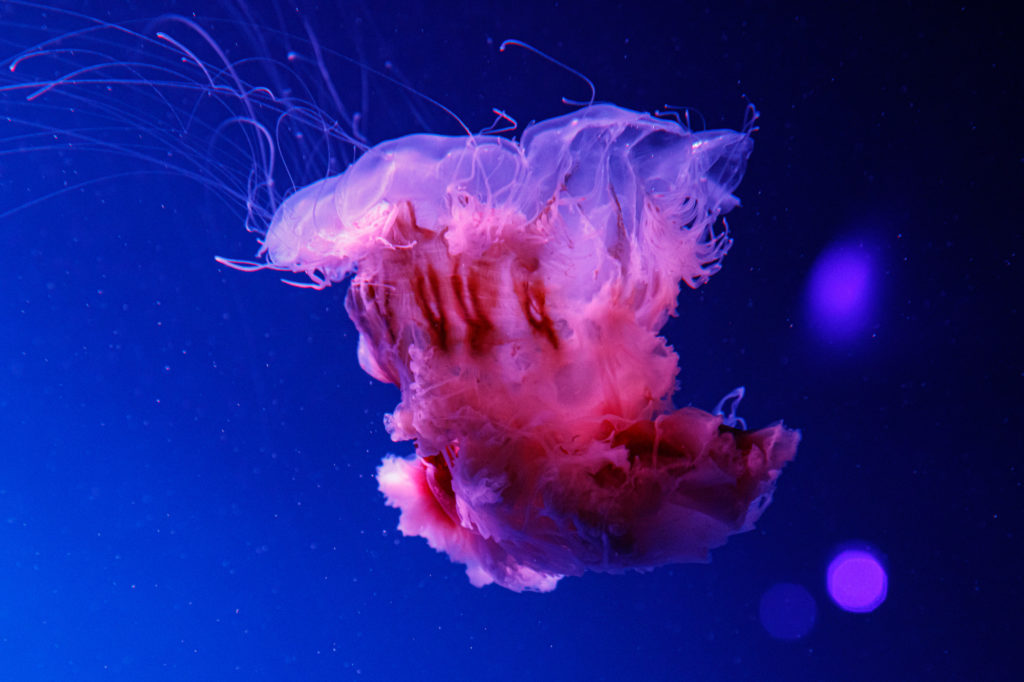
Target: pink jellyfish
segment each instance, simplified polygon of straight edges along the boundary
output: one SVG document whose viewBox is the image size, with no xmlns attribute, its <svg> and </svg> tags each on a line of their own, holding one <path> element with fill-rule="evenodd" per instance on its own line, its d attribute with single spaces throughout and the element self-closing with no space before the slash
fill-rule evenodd
<svg viewBox="0 0 1024 682">
<path fill-rule="evenodd" d="M 779 423 L 749 432 L 740 420 L 690 407 L 674 409 L 670 399 L 676 385 L 678 355 L 658 333 L 675 309 L 681 281 L 695 289 L 717 271 L 731 241 L 720 217 L 739 203 L 733 195 L 752 147 L 749 130 L 692 132 L 679 123 L 609 105 L 593 105 L 526 128 L 519 143 L 501 137 L 414 135 L 376 145 L 339 175 L 310 184 L 282 203 L 263 242 L 264 267 L 307 274 L 318 289 L 351 277 L 345 308 L 359 331 L 359 363 L 371 376 L 401 388 L 401 402 L 385 422 L 394 441 L 414 441 L 414 457 L 386 456 L 378 470 L 378 483 L 389 505 L 400 509 L 399 529 L 466 565 L 469 578 L 477 586 L 495 583 L 513 590 L 551 591 L 563 575 L 645 569 L 676 562 L 703 561 L 732 534 L 749 530 L 767 507 L 781 468 L 794 457 L 800 435 Z"/>
</svg>

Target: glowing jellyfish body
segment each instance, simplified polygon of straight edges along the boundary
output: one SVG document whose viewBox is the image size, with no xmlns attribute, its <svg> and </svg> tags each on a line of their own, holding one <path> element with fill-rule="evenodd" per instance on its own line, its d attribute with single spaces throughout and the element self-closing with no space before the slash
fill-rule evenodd
<svg viewBox="0 0 1024 682">
<path fill-rule="evenodd" d="M 752 146 L 749 134 L 725 130 L 694 133 L 676 123 L 608 105 L 597 105 L 527 127 L 520 143 L 497 137 L 415 135 L 379 144 L 341 174 L 306 187 L 282 204 L 265 239 L 264 251 L 272 267 L 305 273 L 322 285 L 352 275 L 346 307 L 360 334 L 359 359 L 367 373 L 401 388 L 401 402 L 386 424 L 395 441 L 415 440 L 416 457 L 385 457 L 377 475 L 387 502 L 401 510 L 399 528 L 463 563 L 473 584 L 547 591 L 564 575 L 649 568 L 673 562 L 702 561 L 731 534 L 749 529 L 768 504 L 779 470 L 794 456 L 799 435 L 777 424 L 755 432 L 736 428 L 727 420 L 694 408 L 672 409 L 678 356 L 658 333 L 675 308 L 681 281 L 695 288 L 715 272 L 731 243 L 718 217 L 738 203 L 733 196 Z"/>
</svg>

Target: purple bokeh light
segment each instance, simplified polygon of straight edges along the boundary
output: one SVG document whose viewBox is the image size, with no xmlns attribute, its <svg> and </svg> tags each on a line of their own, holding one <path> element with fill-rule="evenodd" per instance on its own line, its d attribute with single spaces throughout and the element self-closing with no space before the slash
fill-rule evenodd
<svg viewBox="0 0 1024 682">
<path fill-rule="evenodd" d="M 819 256 L 811 270 L 807 286 L 808 312 L 812 325 L 821 336 L 830 341 L 854 340 L 869 325 L 876 295 L 876 276 L 874 263 L 864 243 L 853 241 L 846 241 L 831 245 Z"/>
<path fill-rule="evenodd" d="M 816 620 L 817 606 L 813 596 L 802 585 L 782 582 L 774 585 L 764 592 L 760 600 L 759 613 L 760 622 L 769 635 L 777 639 L 790 640 L 802 638 L 810 631 Z"/>
<path fill-rule="evenodd" d="M 832 598 L 839 607 L 847 611 L 857 613 L 865 613 L 873 611 L 885 601 L 887 594 L 888 580 L 886 572 L 879 558 L 872 552 L 862 549 L 852 549 L 839 552 L 829 564 L 826 575 L 827 590 Z"/>
</svg>

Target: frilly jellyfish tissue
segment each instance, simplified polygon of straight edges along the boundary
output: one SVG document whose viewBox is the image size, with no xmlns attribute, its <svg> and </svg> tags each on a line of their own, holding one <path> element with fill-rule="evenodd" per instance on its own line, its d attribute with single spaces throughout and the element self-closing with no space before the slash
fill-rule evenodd
<svg viewBox="0 0 1024 682">
<path fill-rule="evenodd" d="M 601 103 L 527 127 L 519 142 L 495 136 L 413 135 L 376 145 L 342 173 L 304 187 L 279 206 L 263 242 L 264 267 L 306 274 L 318 289 L 351 277 L 345 306 L 359 333 L 359 363 L 369 375 L 400 387 L 401 401 L 386 423 L 393 440 L 415 442 L 414 457 L 386 456 L 378 470 L 379 489 L 400 512 L 399 529 L 464 564 L 473 585 L 497 584 L 513 590 L 551 591 L 561 577 L 595 571 L 645 570 L 670 563 L 703 561 L 732 534 L 749 530 L 767 507 L 780 471 L 794 456 L 800 435 L 779 423 L 749 432 L 738 419 L 672 404 L 679 356 L 658 332 L 675 311 L 681 282 L 695 289 L 716 272 L 732 242 L 720 217 L 738 204 L 734 195 L 753 145 L 749 129 L 694 132 L 677 122 Z"/>
</svg>

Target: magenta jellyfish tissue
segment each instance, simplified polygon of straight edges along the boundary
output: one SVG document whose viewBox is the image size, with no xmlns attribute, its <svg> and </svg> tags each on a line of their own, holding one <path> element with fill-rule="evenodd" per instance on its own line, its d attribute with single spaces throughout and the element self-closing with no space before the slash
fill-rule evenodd
<svg viewBox="0 0 1024 682">
<path fill-rule="evenodd" d="M 359 332 L 359 363 L 369 375 L 400 387 L 401 401 L 386 423 L 393 440 L 414 442 L 414 457 L 386 456 L 378 470 L 379 485 L 389 504 L 400 509 L 399 529 L 464 564 L 474 586 L 496 583 L 512 590 L 551 591 L 562 576 L 652 568 L 669 563 L 703 561 L 732 534 L 748 530 L 765 510 L 782 467 L 794 457 L 800 435 L 779 423 L 750 432 L 731 419 L 690 407 L 675 409 L 671 401 L 678 375 L 678 355 L 658 332 L 675 310 L 681 282 L 696 288 L 717 271 L 731 241 L 720 217 L 738 204 L 734 195 L 753 144 L 748 131 L 690 131 L 679 123 L 609 105 L 596 105 L 527 127 L 519 142 L 495 136 L 413 135 L 377 145 L 340 174 L 309 185 L 288 198 L 277 212 L 262 245 L 268 267 L 307 274 L 319 287 L 351 278 L 345 307 Z"/>
</svg>

